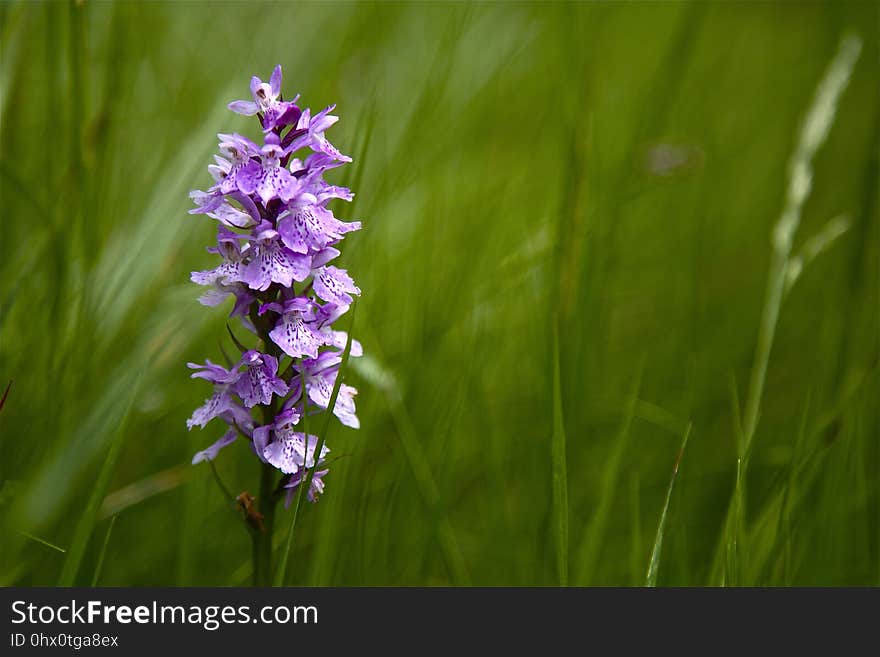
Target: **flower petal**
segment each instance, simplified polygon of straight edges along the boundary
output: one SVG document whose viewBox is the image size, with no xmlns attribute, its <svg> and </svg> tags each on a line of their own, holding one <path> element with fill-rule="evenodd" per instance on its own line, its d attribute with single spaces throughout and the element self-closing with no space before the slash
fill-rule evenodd
<svg viewBox="0 0 880 657">
<path fill-rule="evenodd" d="M 325 337 L 310 327 L 299 313 L 286 313 L 269 334 L 271 339 L 288 355 L 294 358 L 300 358 L 304 356 L 311 358 L 317 358 L 319 347 L 325 344 Z"/>
<path fill-rule="evenodd" d="M 216 457 L 218 452 L 223 448 L 233 443 L 237 437 L 237 431 L 234 429 L 230 429 L 219 439 L 209 447 L 195 454 L 192 460 L 193 465 L 203 461 L 213 461 Z"/>
<path fill-rule="evenodd" d="M 259 107 L 255 102 L 242 100 L 238 100 L 229 103 L 227 107 L 230 110 L 238 114 L 249 116 L 255 115 L 259 111 Z"/>
<path fill-rule="evenodd" d="M 282 245 L 278 239 L 272 239 L 257 243 L 254 249 L 253 260 L 245 267 L 242 278 L 252 289 L 264 291 L 274 282 L 288 288 L 292 286 L 293 281 L 302 282 L 308 277 L 310 270 L 310 263 L 307 257 L 294 253 Z"/>
<path fill-rule="evenodd" d="M 282 68 L 279 63 L 273 70 L 270 79 L 270 86 L 273 96 L 278 97 L 281 91 L 282 75 Z"/>
<path fill-rule="evenodd" d="M 322 300 L 339 305 L 350 305 L 353 301 L 351 294 L 359 295 L 360 291 L 345 270 L 332 266 L 325 266 L 314 273 L 314 289 L 316 293 Z"/>
<path fill-rule="evenodd" d="M 187 426 L 189 430 L 196 426 L 203 427 L 211 420 L 217 417 L 221 414 L 231 409 L 232 405 L 232 401 L 227 392 L 217 391 L 200 407 L 195 410 L 192 415 L 187 421 Z"/>
</svg>

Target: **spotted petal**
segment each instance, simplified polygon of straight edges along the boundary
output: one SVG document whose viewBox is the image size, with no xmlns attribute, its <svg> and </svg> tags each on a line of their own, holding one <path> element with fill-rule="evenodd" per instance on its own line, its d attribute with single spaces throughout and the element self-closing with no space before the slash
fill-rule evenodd
<svg viewBox="0 0 880 657">
<path fill-rule="evenodd" d="M 285 287 L 291 287 L 293 281 L 302 282 L 308 277 L 310 270 L 309 257 L 294 253 L 282 245 L 278 239 L 270 239 L 257 242 L 255 246 L 252 260 L 245 268 L 242 278 L 252 289 L 264 291 L 273 283 L 278 283 Z"/>
<path fill-rule="evenodd" d="M 350 305 L 353 301 L 351 294 L 359 295 L 360 291 L 345 270 L 332 266 L 325 266 L 316 271 L 314 277 L 314 290 L 322 300 L 339 305 Z"/>
<path fill-rule="evenodd" d="M 306 356 L 310 358 L 317 358 L 319 347 L 326 343 L 326 337 L 311 327 L 299 313 L 285 313 L 270 333 L 272 340 L 288 355 L 294 358 Z"/>
</svg>

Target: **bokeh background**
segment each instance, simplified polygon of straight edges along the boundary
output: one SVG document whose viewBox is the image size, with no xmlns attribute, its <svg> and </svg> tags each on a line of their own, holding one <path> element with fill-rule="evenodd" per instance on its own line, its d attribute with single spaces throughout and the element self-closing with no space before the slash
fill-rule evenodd
<svg viewBox="0 0 880 657">
<path fill-rule="evenodd" d="M 358 387 L 359 432 L 333 425 L 328 440 L 336 456 L 324 498 L 302 515 L 290 568 L 293 583 L 306 585 L 643 584 L 677 453 L 688 425 L 691 430 L 667 512 L 658 584 L 880 584 L 880 387 L 878 383 L 878 138 L 878 3 L 257 3 L 3 2 L 0 6 L 2 125 L 0 287 L 0 392 L 12 381 L 0 418 L 0 584 L 235 585 L 250 582 L 250 539 L 205 465 L 189 466 L 192 454 L 217 439 L 221 426 L 187 433 L 184 421 L 209 391 L 188 376 L 187 360 L 219 359 L 227 308 L 203 308 L 188 272 L 209 267 L 213 221 L 189 214 L 188 190 L 205 187 L 217 132 L 258 133 L 254 122 L 226 111 L 226 102 L 247 96 L 248 79 L 283 64 L 286 89 L 315 110 L 336 101 L 341 119 L 329 137 L 356 161 L 333 175 L 358 193 L 339 216 L 363 221 L 366 229 L 345 241 L 344 262 L 363 290 L 354 328 L 368 355 L 353 364 L 346 379 Z M 814 170 L 816 175 L 793 250 L 843 226 L 784 296 L 747 472 L 736 495 L 738 441 L 770 265 L 771 233 L 785 202 L 789 158 L 815 91 L 844 34 L 857 34 L 864 46 Z M 221 453 L 217 472 L 234 492 L 257 489 L 258 464 L 242 441 Z"/>
</svg>

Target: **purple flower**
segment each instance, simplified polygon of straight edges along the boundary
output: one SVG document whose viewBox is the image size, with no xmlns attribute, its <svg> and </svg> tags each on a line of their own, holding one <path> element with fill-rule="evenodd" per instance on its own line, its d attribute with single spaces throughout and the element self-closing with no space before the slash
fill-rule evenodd
<svg viewBox="0 0 880 657">
<path fill-rule="evenodd" d="M 335 105 L 331 105 L 323 110 L 311 119 L 309 109 L 305 109 L 302 113 L 297 124 L 297 129 L 305 133 L 287 148 L 287 152 L 293 152 L 305 146 L 310 147 L 314 152 L 323 154 L 333 160 L 344 163 L 351 162 L 351 158 L 341 153 L 326 139 L 324 132 L 338 121 L 338 117 L 328 113 L 335 109 Z"/>
<path fill-rule="evenodd" d="M 344 331 L 337 331 L 328 325 L 322 328 L 322 333 L 325 337 L 325 344 L 334 347 L 340 351 L 344 349 L 348 340 L 348 334 Z M 360 342 L 355 339 L 351 340 L 350 357 L 359 357 L 363 355 L 363 348 Z"/>
<path fill-rule="evenodd" d="M 307 378 L 308 393 L 309 399 L 320 407 L 326 409 L 329 404 L 333 387 L 336 381 L 337 371 L 328 370 Z M 333 412 L 345 426 L 356 429 L 360 428 L 360 422 L 356 415 L 356 410 L 354 398 L 358 392 L 355 388 L 346 384 L 341 384 Z"/>
<path fill-rule="evenodd" d="M 192 460 L 192 464 L 196 464 L 203 461 L 210 460 L 214 460 L 221 449 L 233 443 L 237 437 L 238 433 L 235 429 L 230 429 L 219 439 L 209 447 L 195 454 Z"/>
<path fill-rule="evenodd" d="M 189 213 L 206 215 L 218 223 L 216 244 L 207 250 L 220 258 L 213 268 L 191 273 L 192 281 L 207 288 L 198 300 L 205 305 L 216 306 L 231 296 L 235 299 L 230 317 L 237 317 L 257 337 L 250 347 L 232 338 L 243 354 L 236 364 L 227 368 L 207 360 L 204 364 L 189 364 L 194 376 L 213 385 L 212 393 L 187 421 L 187 427 L 203 427 L 217 417 L 228 426 L 225 435 L 192 458 L 194 463 L 213 459 L 241 433 L 249 440 L 258 459 L 284 474 L 278 485 L 286 489 L 288 502 L 309 469 L 315 468 L 308 496 L 314 502 L 324 490 L 327 446 L 315 457 L 318 438 L 295 430 L 303 414 L 325 413 L 340 372 L 342 352 L 350 337 L 333 324 L 347 312 L 360 290 L 345 269 L 329 263 L 342 255 L 338 247 L 348 234 L 361 229 L 361 222 L 339 220 L 329 205 L 336 200 L 352 201 L 352 191 L 324 180 L 325 175 L 352 160 L 330 143 L 325 134 L 338 120 L 332 105 L 313 115 L 311 111 L 283 98 L 281 90 L 282 74 L 278 65 L 267 83 L 254 76 L 250 86 L 252 99 L 230 102 L 230 110 L 249 116 L 257 115 L 262 129 L 259 143 L 239 133 L 218 133 L 219 152 L 207 168 L 214 183 L 204 191 L 196 190 L 190 193 L 194 206 Z M 345 426 L 359 428 L 355 405 L 356 389 L 341 382 L 333 413 Z M 351 339 L 350 356 L 363 355 L 360 342 Z M 252 412 L 259 407 L 258 417 L 274 419 L 257 427 Z"/>
<path fill-rule="evenodd" d="M 244 366 L 244 370 L 238 378 L 232 385 L 232 391 L 239 396 L 245 406 L 250 408 L 258 404 L 267 405 L 271 402 L 273 395 L 283 396 L 288 390 L 287 384 L 277 376 L 278 362 L 275 357 L 250 350 L 243 354 L 239 366 Z"/>
<path fill-rule="evenodd" d="M 191 280 L 200 285 L 213 285 L 217 283 L 229 284 L 242 281 L 243 265 L 243 256 L 240 246 L 240 235 L 228 230 L 221 226 L 218 230 L 217 246 L 207 248 L 209 252 L 218 254 L 223 257 L 223 262 L 213 269 L 191 273 Z"/>
<path fill-rule="evenodd" d="M 304 465 L 310 467 L 314 466 L 314 444 L 310 445 L 311 449 L 307 459 L 305 440 L 305 434 L 294 430 L 295 425 L 300 421 L 300 415 L 295 409 L 291 408 L 284 411 L 276 417 L 273 424 L 259 427 L 254 430 L 254 449 L 263 460 L 277 468 L 286 474 L 294 474 Z M 330 450 L 325 447 L 322 451 L 322 456 Z"/>
<path fill-rule="evenodd" d="M 293 206 L 279 218 L 278 231 L 283 242 L 289 249 L 297 253 L 305 254 L 322 250 L 329 245 L 341 240 L 346 233 L 359 230 L 361 226 L 359 222 L 346 223 L 336 219 L 332 212 L 317 204 L 308 204 Z"/>
<path fill-rule="evenodd" d="M 260 163 L 252 159 L 235 173 L 235 182 L 239 190 L 247 195 L 257 194 L 264 205 L 268 204 L 272 199 L 279 198 L 286 203 L 295 197 L 301 186 L 299 182 L 281 163 L 281 158 L 283 154 L 279 139 L 276 134 L 268 134 L 266 138 L 266 143 L 260 151 L 261 157 Z"/>
<path fill-rule="evenodd" d="M 247 116 L 262 113 L 261 123 L 265 131 L 272 130 L 279 126 L 288 125 L 297 121 L 300 115 L 299 108 L 295 105 L 298 95 L 292 103 L 281 100 L 281 89 L 282 75 L 281 66 L 277 65 L 273 71 L 268 84 L 255 76 L 251 79 L 250 90 L 254 101 L 237 100 L 229 103 L 228 107 L 231 111 Z"/>
<path fill-rule="evenodd" d="M 270 222 L 266 221 L 255 228 L 253 236 L 249 238 L 252 248 L 250 261 L 242 273 L 242 280 L 255 290 L 266 291 L 272 283 L 277 283 L 286 288 L 291 287 L 294 281 L 301 282 L 307 278 L 310 272 L 311 258 L 293 252 L 284 245 Z"/>
<path fill-rule="evenodd" d="M 271 310 L 280 314 L 280 318 L 269 334 L 274 343 L 280 347 L 287 355 L 296 358 L 307 356 L 311 358 L 317 358 L 319 347 L 326 343 L 326 337 L 316 326 L 317 321 L 316 304 L 309 299 L 302 297 L 286 300 L 284 304 L 272 303 L 262 307 L 260 311 Z"/>
<path fill-rule="evenodd" d="M 187 421 L 187 426 L 190 430 L 195 426 L 202 428 L 213 419 L 233 410 L 234 406 L 234 402 L 225 386 L 216 390 L 211 397 L 208 398 L 203 405 L 196 409 Z"/>
<path fill-rule="evenodd" d="M 309 501 L 313 503 L 317 502 L 319 497 L 324 492 L 324 485 L 323 478 L 329 471 L 329 469 L 322 469 L 314 472 L 307 496 Z M 285 507 L 289 508 L 293 500 L 295 493 L 303 479 L 308 473 L 303 469 L 292 475 L 291 475 L 284 487 L 287 491 L 285 498 Z M 309 437 L 314 439 L 314 436 Z"/>
<path fill-rule="evenodd" d="M 313 285 L 316 293 L 322 300 L 340 306 L 349 306 L 353 301 L 351 294 L 360 295 L 360 289 L 356 286 L 346 270 L 340 269 L 334 266 L 325 266 L 317 269 L 314 273 Z"/>
<path fill-rule="evenodd" d="M 213 210 L 206 212 L 208 216 L 217 220 L 222 224 L 228 227 L 242 229 L 248 228 L 258 223 L 250 213 L 240 210 L 224 200 L 217 206 Z"/>
<path fill-rule="evenodd" d="M 223 262 L 212 270 L 191 272 L 191 280 L 197 284 L 211 287 L 198 299 L 203 305 L 215 306 L 221 303 L 230 295 L 235 296 L 236 302 L 230 316 L 245 316 L 248 308 L 256 300 L 248 287 L 243 284 L 244 264 L 244 255 L 239 245 L 239 235 L 221 226 L 218 229 L 218 243 L 216 247 L 209 247 L 208 251 L 223 256 Z"/>
<path fill-rule="evenodd" d="M 222 156 L 215 156 L 215 164 L 208 167 L 209 171 L 217 183 L 209 191 L 218 191 L 222 194 L 233 194 L 239 187 L 239 177 L 242 171 L 263 154 L 262 148 L 247 138 L 237 134 L 221 134 L 217 135 L 220 140 L 219 146 Z"/>
<path fill-rule="evenodd" d="M 252 350 L 243 353 L 239 363 L 229 370 L 208 360 L 204 366 L 189 362 L 188 367 L 197 370 L 191 377 L 204 379 L 215 384 L 215 394 L 193 415 L 193 423 L 203 426 L 211 419 L 234 409 L 238 406 L 231 395 L 237 395 L 247 409 L 259 404 L 266 405 L 270 403 L 273 395 L 283 396 L 288 390 L 287 384 L 277 376 L 278 364 L 277 358 Z"/>
<path fill-rule="evenodd" d="M 303 363 L 308 400 L 321 409 L 326 409 L 329 405 L 342 357 L 339 352 L 325 351 L 315 359 Z M 353 387 L 346 384 L 341 384 L 333 411 L 337 418 L 346 426 L 357 429 L 361 424 L 356 415 L 356 410 L 354 398 L 357 394 L 357 390 Z M 299 380 L 295 379 L 290 382 L 290 389 L 293 394 L 291 398 L 297 398 L 300 392 L 301 384 Z"/>
</svg>

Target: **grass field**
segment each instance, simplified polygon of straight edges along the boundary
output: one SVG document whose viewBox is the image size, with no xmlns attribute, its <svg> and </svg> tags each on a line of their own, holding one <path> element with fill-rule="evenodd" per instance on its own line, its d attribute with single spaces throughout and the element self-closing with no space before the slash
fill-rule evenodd
<svg viewBox="0 0 880 657">
<path fill-rule="evenodd" d="M 332 141 L 355 160 L 335 177 L 358 194 L 341 218 L 363 220 L 365 230 L 347 238 L 343 261 L 363 291 L 353 330 L 367 351 L 347 376 L 357 387 L 361 430 L 331 427 L 335 460 L 323 499 L 302 514 L 290 566 L 291 583 L 305 585 L 880 585 L 880 284 L 878 4 L 869 2 L 689 3 L 50 3 L 0 2 L 0 208 L 0 394 L 12 382 L 0 413 L 0 585 L 236 585 L 250 582 L 250 539 L 204 464 L 190 466 L 191 455 L 219 438 L 221 428 L 187 432 L 185 421 L 208 392 L 184 364 L 219 356 L 228 308 L 201 307 L 188 272 L 209 267 L 213 221 L 189 214 L 188 190 L 205 187 L 217 132 L 257 133 L 252 121 L 226 111 L 226 102 L 247 96 L 248 79 L 283 64 L 286 85 L 314 109 L 338 102 Z M 855 64 L 836 107 L 824 112 L 831 131 L 811 162 L 812 182 L 788 256 L 780 252 L 777 226 L 790 204 L 789 166 L 821 80 L 838 52 Z M 218 473 L 234 492 L 257 490 L 258 464 L 241 440 L 218 457 Z M 672 488 L 673 465 L 688 438 Z"/>
</svg>

